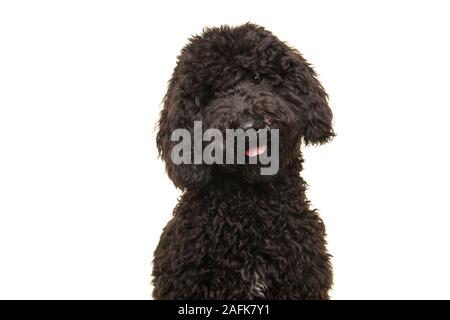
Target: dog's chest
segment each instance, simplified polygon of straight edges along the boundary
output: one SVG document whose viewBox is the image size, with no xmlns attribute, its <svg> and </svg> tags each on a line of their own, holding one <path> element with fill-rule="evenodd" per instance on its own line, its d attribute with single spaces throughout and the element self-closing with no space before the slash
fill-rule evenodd
<svg viewBox="0 0 450 320">
<path fill-rule="evenodd" d="M 286 228 L 290 214 L 289 208 L 277 201 L 248 199 L 240 197 L 226 202 L 215 214 L 212 238 L 216 246 L 217 251 L 226 256 L 226 262 L 235 267 L 237 271 L 236 275 L 242 283 L 242 287 L 246 288 L 246 299 L 267 299 L 276 273 L 283 269 L 281 262 L 287 261 L 289 253 L 281 248 L 286 248 L 290 246 L 289 241 L 291 229 Z"/>
</svg>

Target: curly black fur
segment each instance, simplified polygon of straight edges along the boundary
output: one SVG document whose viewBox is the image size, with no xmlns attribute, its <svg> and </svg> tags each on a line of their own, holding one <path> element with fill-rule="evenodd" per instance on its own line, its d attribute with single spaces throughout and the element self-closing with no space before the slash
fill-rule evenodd
<svg viewBox="0 0 450 320">
<path fill-rule="evenodd" d="M 298 52 L 281 41 L 264 28 L 249 23 L 238 27 L 207 28 L 202 35 L 193 37 L 182 51 L 170 82 L 158 125 L 157 146 L 171 180 L 184 191 L 171 220 L 165 228 L 155 253 L 153 270 L 154 298 L 159 299 L 327 299 L 332 280 L 330 257 L 326 249 L 325 228 L 317 212 L 311 209 L 305 195 L 306 184 L 299 174 L 302 169 L 301 144 L 322 144 L 333 138 L 332 113 L 327 102 L 327 96 L 311 67 Z M 173 164 L 169 156 L 175 143 L 170 140 L 172 130 L 179 128 L 192 130 L 194 120 L 201 120 L 207 127 L 223 129 L 239 127 L 239 120 L 246 117 L 256 119 L 266 126 L 280 130 L 280 170 L 274 176 L 260 176 L 257 165 L 239 165 Z"/>
</svg>

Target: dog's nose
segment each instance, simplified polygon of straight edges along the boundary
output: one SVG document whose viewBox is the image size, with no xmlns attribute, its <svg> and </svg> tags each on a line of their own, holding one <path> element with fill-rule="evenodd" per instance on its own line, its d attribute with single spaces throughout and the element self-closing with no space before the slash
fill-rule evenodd
<svg viewBox="0 0 450 320">
<path fill-rule="evenodd" d="M 249 120 L 244 122 L 243 121 L 240 125 L 240 128 L 244 130 L 244 131 L 248 129 L 253 128 L 254 124 L 254 121 L 253 120 Z"/>
<path fill-rule="evenodd" d="M 239 128 L 245 131 L 246 130 L 251 129 L 258 130 L 262 128 L 263 127 L 263 123 L 259 121 L 252 119 L 248 120 L 245 120 L 241 122 Z"/>
</svg>

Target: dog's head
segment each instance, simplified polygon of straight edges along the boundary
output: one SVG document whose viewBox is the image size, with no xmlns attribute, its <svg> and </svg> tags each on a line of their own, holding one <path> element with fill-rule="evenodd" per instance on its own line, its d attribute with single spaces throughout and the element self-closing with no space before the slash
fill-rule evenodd
<svg viewBox="0 0 450 320">
<path fill-rule="evenodd" d="M 207 29 L 201 35 L 193 37 L 178 58 L 178 63 L 171 78 L 158 125 L 157 144 L 161 157 L 165 161 L 168 174 L 177 187 L 183 189 L 197 187 L 208 182 L 212 177 L 213 170 L 237 174 L 248 179 L 255 178 L 257 165 L 238 165 L 176 164 L 172 163 L 171 152 L 176 143 L 170 138 L 175 129 L 185 129 L 192 133 L 195 121 L 202 121 L 204 130 L 208 128 L 215 128 L 225 132 L 226 129 L 240 129 L 244 130 L 279 129 L 279 139 L 280 167 L 288 165 L 291 161 L 299 156 L 299 147 L 302 140 L 307 144 L 322 144 L 333 138 L 332 121 L 332 113 L 327 102 L 327 96 L 311 67 L 298 52 L 281 41 L 264 28 L 251 24 L 246 24 L 238 27 L 224 27 Z M 248 156 L 259 154 L 258 150 L 245 150 Z"/>
</svg>

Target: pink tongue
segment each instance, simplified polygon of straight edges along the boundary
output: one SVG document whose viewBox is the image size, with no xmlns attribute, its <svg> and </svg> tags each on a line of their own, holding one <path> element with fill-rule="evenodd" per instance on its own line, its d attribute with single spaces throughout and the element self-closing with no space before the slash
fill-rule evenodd
<svg viewBox="0 0 450 320">
<path fill-rule="evenodd" d="M 248 157 L 255 157 L 262 154 L 266 151 L 266 147 L 265 145 L 253 148 L 251 148 L 246 150 L 245 153 Z"/>
</svg>

